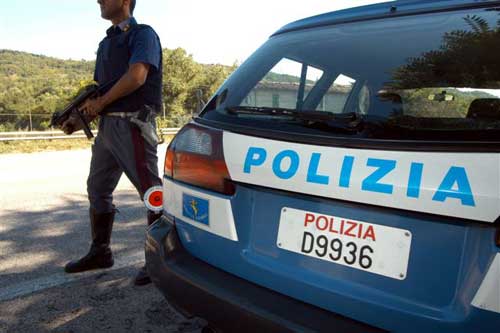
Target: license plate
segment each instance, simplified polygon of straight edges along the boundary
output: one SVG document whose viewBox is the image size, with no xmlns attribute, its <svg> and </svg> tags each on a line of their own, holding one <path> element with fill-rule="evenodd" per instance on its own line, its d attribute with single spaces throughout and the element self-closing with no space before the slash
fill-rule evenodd
<svg viewBox="0 0 500 333">
<path fill-rule="evenodd" d="M 288 208 L 283 208 L 281 214 L 277 242 L 279 248 L 334 263 L 404 281 L 406 277 L 412 237 L 411 232 L 407 230 L 354 220 L 347 218 Z"/>
</svg>

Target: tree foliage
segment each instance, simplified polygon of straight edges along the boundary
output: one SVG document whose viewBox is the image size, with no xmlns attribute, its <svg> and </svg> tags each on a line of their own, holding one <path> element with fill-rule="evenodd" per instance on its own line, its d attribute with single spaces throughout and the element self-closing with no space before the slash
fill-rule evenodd
<svg viewBox="0 0 500 333">
<path fill-rule="evenodd" d="M 470 28 L 469 30 L 454 30 L 445 34 L 439 49 L 426 52 L 422 56 L 409 59 L 407 64 L 397 69 L 393 76 L 393 87 L 402 89 L 437 86 L 488 88 L 500 86 L 500 63 L 497 58 L 500 53 L 500 19 L 493 28 L 487 21 L 479 16 L 465 16 L 465 21 Z"/>
<path fill-rule="evenodd" d="M 203 65 L 194 61 L 192 56 L 188 54 L 185 50 L 181 48 L 170 50 L 164 50 L 163 56 L 164 60 L 163 89 L 164 106 L 167 117 L 167 126 L 178 126 L 188 121 L 195 112 L 198 111 L 200 101 L 207 102 L 210 97 L 229 75 L 236 69 L 236 64 L 230 67 L 221 65 Z"/>
<path fill-rule="evenodd" d="M 19 128 L 28 128 L 29 124 L 28 112 L 32 114 L 33 127 L 41 129 L 47 127 L 52 113 L 57 109 L 62 108 L 70 96 L 74 95 L 82 86 L 90 82 L 92 77 L 94 62 L 86 61 L 61 60 L 22 52 L 0 50 L 0 130 L 13 130 Z"/>
<path fill-rule="evenodd" d="M 62 60 L 54 58 L 22 52 L 6 50 L 0 50 L 0 131 L 24 129 L 30 128 L 30 113 L 33 129 L 43 130 L 48 128 L 51 114 L 56 110 L 63 108 L 74 95 L 84 86 L 92 82 L 95 61 L 88 61 Z M 237 66 L 230 67 L 219 65 L 203 65 L 198 63 L 184 50 L 179 48 L 174 50 L 163 49 L 164 60 L 163 89 L 163 102 L 166 118 L 164 122 L 164 126 L 179 126 L 186 122 L 199 107 L 199 100 L 207 101 L 217 88 Z"/>
</svg>

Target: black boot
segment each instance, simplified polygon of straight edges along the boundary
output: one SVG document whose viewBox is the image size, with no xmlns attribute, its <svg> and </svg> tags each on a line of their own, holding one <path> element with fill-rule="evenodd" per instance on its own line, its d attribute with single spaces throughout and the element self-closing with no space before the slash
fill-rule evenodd
<svg viewBox="0 0 500 333">
<path fill-rule="evenodd" d="M 151 280 L 148 273 L 146 269 L 146 268 L 145 264 L 139 271 L 136 276 L 134 282 L 135 286 L 142 286 L 151 283 Z M 147 215 L 148 226 L 152 224 L 154 222 L 161 217 L 162 213 L 157 213 L 148 210 Z"/>
<path fill-rule="evenodd" d="M 78 260 L 69 262 L 65 267 L 65 271 L 68 273 L 75 273 L 102 268 L 108 268 L 113 266 L 114 262 L 111 250 L 109 246 L 114 218 L 115 210 L 109 213 L 99 214 L 95 213 L 92 209 L 89 210 L 90 216 L 92 239 L 92 245 L 87 255 Z"/>
</svg>

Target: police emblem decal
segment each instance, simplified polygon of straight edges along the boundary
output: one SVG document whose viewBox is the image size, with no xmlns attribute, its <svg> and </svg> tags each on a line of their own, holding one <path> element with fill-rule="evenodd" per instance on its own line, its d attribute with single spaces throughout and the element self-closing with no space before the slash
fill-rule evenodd
<svg viewBox="0 0 500 333">
<path fill-rule="evenodd" d="M 163 194 L 162 187 L 160 186 L 153 186 L 147 190 L 144 196 L 144 203 L 147 208 L 152 211 L 157 212 L 161 212 L 163 209 Z"/>
<path fill-rule="evenodd" d="M 183 206 L 182 213 L 183 211 L 183 216 L 188 218 L 196 222 L 204 224 L 209 226 L 209 201 L 204 199 L 183 193 Z"/>
</svg>

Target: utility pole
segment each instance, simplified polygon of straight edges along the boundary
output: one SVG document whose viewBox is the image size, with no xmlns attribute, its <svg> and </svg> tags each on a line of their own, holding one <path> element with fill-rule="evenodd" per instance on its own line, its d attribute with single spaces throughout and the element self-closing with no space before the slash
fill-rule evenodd
<svg viewBox="0 0 500 333">
<path fill-rule="evenodd" d="M 29 110 L 29 127 L 30 131 L 33 131 L 32 120 L 32 101 L 30 97 Z"/>
<path fill-rule="evenodd" d="M 29 96 L 29 128 L 30 132 L 33 131 L 32 120 L 32 100 L 33 96 Z M 29 55 L 31 59 L 31 68 L 33 68 L 33 57 L 30 55 Z"/>
</svg>

